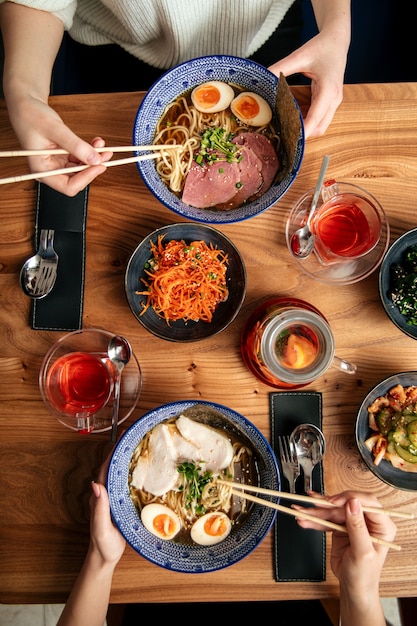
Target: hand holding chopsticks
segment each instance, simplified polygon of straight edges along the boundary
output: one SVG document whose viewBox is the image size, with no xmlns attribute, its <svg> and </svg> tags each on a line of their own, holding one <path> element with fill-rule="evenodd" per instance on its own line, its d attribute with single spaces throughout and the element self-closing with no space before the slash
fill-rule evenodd
<svg viewBox="0 0 417 626">
<path fill-rule="evenodd" d="M 330 508 L 336 508 L 336 505 L 330 501 L 323 498 L 316 497 L 273 490 L 246 484 L 218 479 L 217 482 L 245 491 L 254 492 L 289 500 L 314 504 L 321 506 L 326 506 Z M 401 511 L 385 509 L 381 507 L 371 507 L 363 505 L 362 508 L 364 512 L 383 514 L 393 517 L 408 519 L 415 519 L 416 515 L 412 513 Z"/>
<path fill-rule="evenodd" d="M 106 167 L 121 165 L 143 161 L 144 160 L 155 159 L 161 156 L 163 151 L 182 148 L 182 145 L 176 145 L 168 144 L 166 145 L 123 146 L 95 148 L 97 152 L 117 152 L 140 151 L 154 151 L 147 154 L 110 161 L 104 162 L 100 164 Z M 31 180 L 37 180 L 52 176 L 65 174 L 65 175 L 82 171 L 93 166 L 85 164 L 53 170 L 48 170 L 40 172 L 8 177 L 0 179 L 0 185 Z M 49 150 L 16 150 L 0 152 L 0 157 L 43 156 L 61 155 L 70 154 L 62 149 L 51 149 Z"/>
<path fill-rule="evenodd" d="M 104 152 L 127 152 L 169 149 L 177 149 L 183 147 L 179 144 L 163 144 L 159 145 L 152 144 L 148 145 L 115 146 L 109 147 L 106 146 L 95 148 L 95 151 L 99 153 Z M 21 150 L 0 151 L 0 157 L 18 157 L 41 156 L 48 156 L 69 154 L 69 152 L 63 149 L 43 149 L 37 150 L 23 149 Z"/>
<path fill-rule="evenodd" d="M 218 479 L 217 482 L 232 487 L 231 492 L 235 495 L 268 507 L 273 508 L 281 512 L 300 519 L 304 519 L 315 522 L 323 526 L 333 530 L 338 530 L 345 533 L 348 532 L 346 527 L 324 519 L 319 518 L 310 513 L 294 509 L 251 495 L 247 492 L 256 492 L 271 496 L 280 497 L 284 499 L 297 500 L 303 502 L 307 502 L 321 506 L 327 506 L 330 508 L 336 508 L 335 504 L 324 499 L 277 491 L 230 481 Z M 388 510 L 381 507 L 374 507 L 362 506 L 363 512 L 368 512 L 409 519 L 414 519 L 415 515 L 411 513 Z M 401 550 L 401 546 L 378 537 L 371 536 L 371 541 L 376 544 L 379 544 L 398 551 Z"/>
</svg>

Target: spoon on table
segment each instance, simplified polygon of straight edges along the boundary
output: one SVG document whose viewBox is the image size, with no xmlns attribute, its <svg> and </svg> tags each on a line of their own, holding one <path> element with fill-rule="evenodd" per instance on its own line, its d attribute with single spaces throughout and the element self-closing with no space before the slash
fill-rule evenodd
<svg viewBox="0 0 417 626">
<path fill-rule="evenodd" d="M 313 215 L 316 210 L 319 197 L 330 157 L 326 154 L 323 159 L 320 171 L 308 217 L 305 225 L 294 232 L 291 238 L 291 250 L 293 254 L 299 258 L 307 258 L 312 252 L 314 245 L 314 238 L 310 229 L 310 223 Z"/>
<path fill-rule="evenodd" d="M 302 468 L 304 476 L 304 489 L 306 493 L 312 489 L 312 473 L 314 466 L 320 462 L 325 452 L 326 444 L 324 436 L 321 430 L 312 424 L 301 424 L 294 429 L 290 436 L 290 442 L 292 442 L 296 450 L 299 463 Z"/>
<path fill-rule="evenodd" d="M 124 368 L 128 363 L 131 357 L 131 348 L 129 342 L 124 337 L 116 335 L 110 339 L 108 346 L 108 355 L 116 370 L 116 374 L 114 386 L 114 399 L 112 416 L 111 437 L 111 442 L 115 444 L 117 437 L 117 432 L 120 398 L 121 374 Z"/>
<path fill-rule="evenodd" d="M 50 293 L 55 283 L 57 274 L 58 256 L 55 251 L 53 246 L 55 230 L 42 229 L 40 233 L 39 244 L 39 248 L 36 254 L 28 259 L 21 268 L 20 277 L 20 284 L 23 291 L 26 295 L 34 299 L 39 299 L 44 297 Z"/>
</svg>

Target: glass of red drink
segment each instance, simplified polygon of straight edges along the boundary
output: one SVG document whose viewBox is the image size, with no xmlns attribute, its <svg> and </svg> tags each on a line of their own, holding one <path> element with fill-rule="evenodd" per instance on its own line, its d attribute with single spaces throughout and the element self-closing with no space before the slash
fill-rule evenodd
<svg viewBox="0 0 417 626">
<path fill-rule="evenodd" d="M 94 354 L 82 352 L 71 352 L 58 358 L 53 364 L 48 373 L 46 381 L 46 390 L 52 404 L 58 412 L 71 417 L 84 418 L 90 417 L 103 407 L 109 399 L 113 386 L 113 373 L 109 368 L 105 360 Z"/>
<path fill-rule="evenodd" d="M 316 279 L 326 283 L 337 284 L 349 284 L 363 279 L 375 270 L 381 262 L 389 244 L 389 226 L 384 210 L 376 198 L 368 191 L 357 185 L 342 181 L 328 180 L 323 185 L 316 210 L 309 224 L 314 240 L 313 253 L 305 259 L 295 256 L 291 248 L 291 239 L 296 230 L 306 224 L 315 189 L 309 190 L 297 201 L 291 210 L 286 223 L 286 235 L 288 248 L 293 258 L 303 271 Z"/>
<path fill-rule="evenodd" d="M 311 222 L 311 230 L 314 236 L 314 251 L 321 263 L 326 264 L 340 263 L 361 257 L 369 253 L 378 243 L 381 233 L 381 219 L 376 205 L 377 201 L 367 192 L 354 185 L 343 183 L 338 183 L 332 180 L 325 183 L 322 190 L 322 202 L 315 213 Z"/>
<path fill-rule="evenodd" d="M 304 386 L 320 377 L 329 367 L 334 366 L 347 373 L 354 374 L 357 366 L 335 356 L 335 344 L 333 334 L 327 321 L 317 308 L 305 301 L 296 298 L 274 297 L 265 301 L 254 311 L 245 324 L 241 337 L 241 351 L 243 359 L 248 368 L 263 382 L 273 387 L 285 389 L 294 389 Z"/>
<path fill-rule="evenodd" d="M 81 433 L 99 432 L 110 429 L 112 412 L 115 371 L 107 352 L 108 345 L 113 333 L 99 329 L 87 329 L 70 333 L 61 338 L 50 348 L 43 361 L 39 376 L 40 391 L 46 406 L 55 417 L 66 426 Z M 136 405 L 141 389 L 141 371 L 136 357 L 133 353 L 131 360 L 124 370 L 121 383 L 119 423 L 127 419 Z"/>
</svg>

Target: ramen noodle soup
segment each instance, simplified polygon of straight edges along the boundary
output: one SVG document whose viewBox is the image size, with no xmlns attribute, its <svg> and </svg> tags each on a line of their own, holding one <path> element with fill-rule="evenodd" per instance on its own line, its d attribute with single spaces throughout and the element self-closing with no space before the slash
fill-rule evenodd
<svg viewBox="0 0 417 626">
<path fill-rule="evenodd" d="M 170 190 L 186 203 L 197 208 L 222 211 L 236 208 L 264 194 L 272 184 L 280 167 L 279 157 L 280 141 L 276 116 L 266 101 L 256 93 L 244 91 L 240 86 L 213 80 L 183 94 L 167 106 L 157 126 L 154 144 L 166 145 L 173 144 L 183 146 L 183 150 L 164 150 L 156 162 L 157 171 Z"/>
<path fill-rule="evenodd" d="M 189 544 L 212 545 L 226 538 L 234 526 L 242 524 L 250 510 L 244 497 L 232 495 L 230 486 L 216 482 L 216 479 L 230 480 L 253 485 L 260 484 L 256 458 L 252 448 L 244 435 L 216 411 L 196 406 L 186 410 L 181 414 L 158 424 L 146 434 L 134 451 L 129 470 L 129 490 L 132 501 L 145 527 L 159 538 Z"/>
</svg>

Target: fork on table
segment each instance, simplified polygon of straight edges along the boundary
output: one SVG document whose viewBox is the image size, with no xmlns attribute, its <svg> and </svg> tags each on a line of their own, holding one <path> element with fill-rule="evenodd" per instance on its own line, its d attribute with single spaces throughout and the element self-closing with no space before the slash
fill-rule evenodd
<svg viewBox="0 0 417 626">
<path fill-rule="evenodd" d="M 300 474 L 300 468 L 296 453 L 294 446 L 290 440 L 289 436 L 280 436 L 278 439 L 279 450 L 282 469 L 284 475 L 288 480 L 290 488 L 290 493 L 296 493 L 295 484 L 297 479 Z"/>
<path fill-rule="evenodd" d="M 21 287 L 25 294 L 31 298 L 38 299 L 45 297 L 51 291 L 54 286 L 57 276 L 58 256 L 54 248 L 54 235 L 55 231 L 51 229 L 41 229 L 39 241 L 39 248 L 36 254 L 28 259 L 21 268 L 20 277 L 20 281 Z"/>
</svg>

